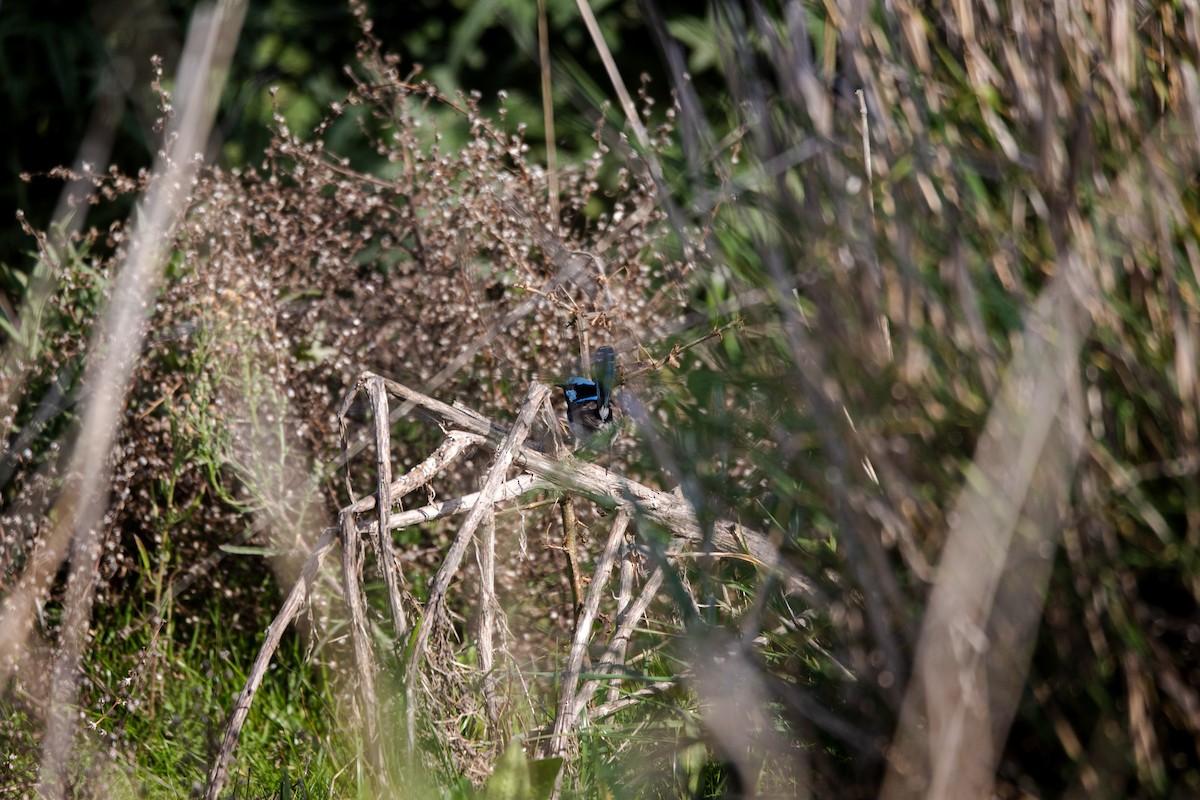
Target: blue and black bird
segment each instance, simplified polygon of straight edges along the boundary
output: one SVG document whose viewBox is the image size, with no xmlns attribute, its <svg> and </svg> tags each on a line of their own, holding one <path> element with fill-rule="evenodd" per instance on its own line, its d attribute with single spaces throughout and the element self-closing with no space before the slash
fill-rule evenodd
<svg viewBox="0 0 1200 800">
<path fill-rule="evenodd" d="M 612 403 L 612 391 L 616 375 L 616 363 L 615 352 L 611 346 L 603 346 L 596 349 L 593 358 L 591 379 L 575 376 L 557 386 L 563 390 L 567 406 L 568 421 L 576 441 L 582 443 L 590 440 L 599 432 L 612 428 L 617 407 Z"/>
</svg>

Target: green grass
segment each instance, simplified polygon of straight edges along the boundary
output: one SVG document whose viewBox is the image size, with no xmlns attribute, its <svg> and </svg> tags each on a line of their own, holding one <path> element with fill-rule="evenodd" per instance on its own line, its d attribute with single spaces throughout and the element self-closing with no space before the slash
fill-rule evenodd
<svg viewBox="0 0 1200 800">
<path fill-rule="evenodd" d="M 228 628 L 221 609 L 215 602 L 211 613 L 183 624 L 169 607 L 159 626 L 152 616 L 135 615 L 129 606 L 117 605 L 99 614 L 94 625 L 96 632 L 84 664 L 79 700 L 84 716 L 76 753 L 104 753 L 111 759 L 100 776 L 93 773 L 95 761 L 84 756 L 71 767 L 77 791 L 87 796 L 171 798 L 192 794 L 204 786 L 210 760 L 223 734 L 225 717 L 242 685 L 260 641 L 250 631 Z M 338 718 L 326 671 L 308 658 L 299 636 L 289 635 L 256 699 L 238 750 L 233 797 L 272 796 L 284 782 L 296 788 L 303 782 L 312 797 L 346 796 L 345 785 L 338 790 L 337 777 L 353 758 L 336 734 Z M 7 695 L 0 703 L 5 722 L 3 748 L 8 754 L 6 785 L 32 784 L 40 754 L 27 714 Z M 269 581 L 260 587 L 270 595 L 277 594 Z"/>
</svg>

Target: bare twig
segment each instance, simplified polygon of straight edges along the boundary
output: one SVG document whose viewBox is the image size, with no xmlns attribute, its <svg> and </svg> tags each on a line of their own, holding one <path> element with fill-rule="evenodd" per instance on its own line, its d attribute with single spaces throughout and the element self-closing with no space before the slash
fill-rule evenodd
<svg viewBox="0 0 1200 800">
<path fill-rule="evenodd" d="M 744 323 L 740 316 L 708 332 L 689 342 L 675 345 L 666 356 L 640 361 L 629 370 L 622 373 L 619 378 L 621 382 L 627 382 L 646 374 L 660 370 L 667 365 L 677 366 L 679 357 L 684 353 L 714 339 L 721 339 L 728 330 L 735 328 L 741 328 Z"/>
<path fill-rule="evenodd" d="M 550 392 L 547 386 L 535 382 L 531 385 L 514 427 L 505 438 L 485 479 L 477 500 L 464 521 L 430 587 L 430 594 L 418 627 L 416 639 L 407 669 L 407 717 L 410 747 L 415 740 L 415 686 L 418 672 L 432 631 L 437 624 L 449 584 L 456 573 L 476 528 L 495 503 L 495 498 L 514 459 L 514 453 L 527 436 L 534 418 Z M 467 419 L 473 418 L 441 403 L 446 409 Z M 387 381 L 390 389 L 393 382 Z"/>
<path fill-rule="evenodd" d="M 595 566 L 594 572 L 581 613 L 577 614 L 575 631 L 566 669 L 561 677 L 557 714 L 552 735 L 544 747 L 544 757 L 561 754 L 565 746 L 566 738 L 574 727 L 578 716 L 575 710 L 579 705 L 576 692 L 594 621 L 598 613 L 600 603 L 606 591 L 608 579 L 616 559 L 630 521 L 629 512 L 621 510 L 613 524 L 604 549 Z"/>
<path fill-rule="evenodd" d="M 862 137 L 864 156 L 865 172 L 867 178 L 869 205 L 873 221 L 875 216 L 875 206 L 873 190 L 873 170 L 870 145 L 870 134 L 868 110 L 865 98 L 865 93 L 861 88 L 855 91 L 859 101 L 862 124 Z"/>
<path fill-rule="evenodd" d="M 449 431 L 445 440 L 430 456 L 403 476 L 392 483 L 389 488 L 390 496 L 398 498 L 419 488 L 427 483 L 439 472 L 455 461 L 467 451 L 486 442 L 484 438 L 478 435 L 459 431 Z M 375 494 L 354 502 L 342 510 L 362 513 L 373 510 L 377 507 Z M 390 529 L 415 524 L 409 521 L 398 525 L 394 516 L 389 524 Z M 365 531 L 365 535 L 373 535 L 375 528 Z M 401 519 L 406 516 L 406 512 L 400 514 Z"/>
<path fill-rule="evenodd" d="M 222 745 L 210 769 L 204 800 L 215 800 L 220 795 L 227 777 L 229 763 L 256 693 L 259 688 L 286 629 L 296 617 L 309 593 L 324 559 L 336 540 L 340 528 L 331 527 L 324 530 L 305 563 L 301 577 L 295 584 L 267 631 L 265 640 L 249 672 L 245 686 L 239 695 L 227 725 Z"/>
<path fill-rule="evenodd" d="M 455 498 L 430 504 L 423 507 L 392 514 L 390 521 L 390 529 L 396 530 L 442 518 L 470 512 L 478 503 L 483 492 L 476 492 Z M 523 474 L 506 482 L 498 489 L 493 498 L 495 504 L 501 503 L 531 492 L 554 487 L 553 483 L 539 479 L 529 474 Z M 378 523 L 373 521 L 360 526 L 360 532 L 366 534 L 375 529 Z"/>
<path fill-rule="evenodd" d="M 588 713 L 588 719 L 593 722 L 613 715 L 630 706 L 667 691 L 679 685 L 675 680 L 668 681 L 657 681 L 644 686 L 637 690 L 627 693 L 623 696 L 610 698 L 603 704 L 590 709 Z"/>
<path fill-rule="evenodd" d="M 498 722 L 498 705 L 495 689 L 496 682 L 494 633 L 497 627 L 497 614 L 499 606 L 495 590 L 495 518 L 494 509 L 490 508 L 485 512 L 480 538 L 477 547 L 480 575 L 479 655 L 480 667 L 483 674 L 482 687 L 490 725 L 494 730 Z"/>
<path fill-rule="evenodd" d="M 623 619 L 626 614 L 632 600 L 635 565 L 633 558 L 633 551 L 628 546 L 628 535 L 627 537 L 625 552 L 620 565 L 619 580 L 617 598 L 617 620 Z M 624 639 L 619 642 L 613 642 L 613 655 L 611 660 L 623 664 L 629 639 Z M 610 682 L 606 701 L 611 704 L 618 699 L 619 691 L 619 685 L 617 681 Z"/>
<path fill-rule="evenodd" d="M 388 524 L 392 507 L 390 427 L 389 409 L 386 391 L 379 380 L 368 381 L 366 388 L 372 407 L 376 444 L 377 468 L 377 499 L 378 525 L 376 538 L 381 561 L 380 566 L 387 590 L 396 642 L 403 641 L 407 635 L 408 625 L 403 605 L 402 589 L 399 583 L 401 576 L 397 567 Z"/>
<path fill-rule="evenodd" d="M 344 511 L 340 515 L 340 526 L 342 550 L 342 576 L 344 593 L 350 618 L 350 629 L 359 686 L 360 704 L 358 711 L 363 716 L 367 751 L 381 778 L 383 773 L 380 755 L 378 705 L 375 689 L 375 669 L 363 602 L 360 580 L 362 564 L 359 532 L 354 523 L 353 514 Z"/>
<path fill-rule="evenodd" d="M 563 527 L 563 542 L 562 547 L 566 560 L 568 577 L 572 592 L 572 612 L 575 617 L 579 615 L 583 602 L 582 576 L 579 563 L 578 552 L 577 531 L 578 523 L 573 498 L 569 495 L 565 495 L 560 502 L 560 508 Z"/>
<path fill-rule="evenodd" d="M 664 569 L 660 566 L 653 571 L 647 579 L 637 599 L 623 610 L 618 616 L 617 629 L 604 653 L 593 668 L 596 673 L 617 674 L 624 665 L 626 650 L 634 629 L 657 594 L 665 577 Z M 591 679 L 576 694 L 572 714 L 577 718 L 600 683 L 600 679 Z"/>
<path fill-rule="evenodd" d="M 874 194 L 873 167 L 870 142 L 870 124 L 865 92 L 859 88 L 855 93 L 859 101 L 862 126 L 862 137 L 864 164 L 871 224 L 871 238 L 875 235 L 877 220 Z M 894 360 L 894 352 L 889 321 L 886 313 L 879 313 L 878 322 L 888 361 Z M 870 260 L 876 291 L 882 287 L 882 272 L 877 259 L 874 255 L 874 247 L 868 248 L 871 254 Z"/>
<path fill-rule="evenodd" d="M 374 682 L 375 668 L 361 595 L 361 538 L 377 539 L 381 560 L 395 561 L 390 531 L 457 513 L 468 514 L 433 582 L 407 669 L 409 742 L 414 743 L 415 690 L 422 660 L 443 609 L 447 590 L 476 531 L 482 525 L 479 554 L 483 587 L 480 636 L 485 698 L 493 724 L 498 716 L 494 679 L 495 664 L 494 515 L 495 504 L 540 488 L 554 487 L 580 493 L 619 511 L 577 621 L 576 638 L 564 677 L 550 750 L 558 753 L 600 681 L 590 680 L 580 688 L 581 666 L 603 593 L 630 520 L 635 514 L 670 530 L 676 539 L 664 556 L 682 555 L 687 544 L 705 541 L 693 512 L 681 497 L 655 490 L 569 457 L 561 459 L 522 446 L 534 419 L 542 412 L 549 389 L 533 383 L 513 429 L 509 431 L 467 408 L 451 406 L 366 371 L 342 405 L 343 416 L 357 390 L 367 388 L 379 426 L 388 420 L 386 391 L 440 421 L 467 429 L 451 431 L 433 455 L 398 480 L 391 481 L 388 431 L 376 429 L 379 474 L 376 494 L 352 502 L 340 511 L 340 527 L 326 530 L 303 574 L 272 626 L 230 723 L 223 748 L 210 773 L 209 798 L 219 793 L 247 710 L 286 625 L 292 621 L 305 595 L 305 586 L 337 533 L 343 542 L 342 578 L 349 614 L 367 746 L 381 779 L 380 728 Z M 490 442 L 497 443 L 497 456 L 479 492 L 410 511 L 391 511 L 392 501 L 429 481 L 441 469 L 470 449 Z M 664 564 L 659 564 L 631 603 L 632 565 L 626 566 L 616 631 L 598 668 L 613 674 L 620 670 L 631 633 L 663 582 Z M 725 549 L 725 556 L 743 558 L 770 569 L 779 569 L 797 589 L 807 585 L 787 569 L 765 535 L 730 522 L 720 522 L 709 541 Z M 523 467 L 528 472 L 506 482 L 505 475 L 512 464 Z M 374 520 L 357 518 L 375 510 Z"/>
</svg>

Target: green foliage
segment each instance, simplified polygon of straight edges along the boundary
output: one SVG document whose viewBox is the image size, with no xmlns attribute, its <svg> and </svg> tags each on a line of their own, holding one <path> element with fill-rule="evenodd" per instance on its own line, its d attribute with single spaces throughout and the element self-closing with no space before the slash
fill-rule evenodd
<svg viewBox="0 0 1200 800">
<path fill-rule="evenodd" d="M 531 760 L 525 755 L 525 749 L 519 739 L 514 739 L 496 764 L 495 770 L 487 783 L 483 796 L 487 800 L 541 800 L 552 796 L 556 777 L 562 767 L 562 758 Z"/>
</svg>

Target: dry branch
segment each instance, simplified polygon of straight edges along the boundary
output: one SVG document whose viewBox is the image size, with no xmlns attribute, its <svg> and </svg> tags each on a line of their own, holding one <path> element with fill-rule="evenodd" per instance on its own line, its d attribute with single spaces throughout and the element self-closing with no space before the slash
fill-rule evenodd
<svg viewBox="0 0 1200 800">
<path fill-rule="evenodd" d="M 210 769 L 205 796 L 205 800 L 217 800 L 228 774 L 228 766 L 255 695 L 260 686 L 284 632 L 298 614 L 316 577 L 325 556 L 334 544 L 339 528 L 332 527 L 325 529 L 309 556 L 299 579 L 294 586 L 267 631 L 264 642 L 247 677 L 246 685 L 239 695 L 227 724 L 222 746 Z"/>
<path fill-rule="evenodd" d="M 430 522 L 442 518 L 470 512 L 479 501 L 483 492 L 476 492 L 458 497 L 432 503 L 422 507 L 391 514 L 389 526 L 393 531 L 414 525 Z M 491 501 L 496 504 L 504 502 L 534 491 L 553 488 L 555 484 L 536 478 L 528 473 L 506 481 L 497 491 Z M 367 535 L 375 531 L 379 523 L 371 521 L 360 524 L 360 533 Z M 451 432 L 461 435 L 461 432 Z"/>
<path fill-rule="evenodd" d="M 617 620 L 617 627 L 604 653 L 593 668 L 593 672 L 615 674 L 621 669 L 624 663 L 624 655 L 635 628 L 658 591 L 665 577 L 664 569 L 660 565 L 648 577 L 637 599 L 622 609 Z M 576 718 L 581 714 L 588 699 L 598 687 L 600 679 L 591 679 L 576 694 L 574 707 L 571 712 Z"/>
<path fill-rule="evenodd" d="M 391 451 L 388 401 L 386 392 L 378 380 L 372 380 L 366 386 L 372 408 L 376 445 L 377 475 L 377 507 L 379 526 L 374 539 L 388 595 L 393 623 L 393 632 L 397 641 L 404 641 L 408 628 L 399 581 L 401 577 L 398 569 L 387 523 L 392 505 L 391 482 Z"/>
<path fill-rule="evenodd" d="M 549 387 L 535 382 L 530 387 L 516 422 L 497 451 L 496 457 L 486 477 L 477 502 L 467 515 L 430 587 L 430 594 L 417 630 L 416 640 L 408 663 L 406 688 L 408 699 L 406 711 L 410 746 L 415 740 L 415 686 L 419 670 L 429 639 L 441 613 L 447 589 L 457 570 L 476 529 L 486 514 L 491 512 L 496 496 L 513 461 L 514 453 L 524 441 L 536 416 L 549 394 Z"/>
<path fill-rule="evenodd" d="M 360 539 L 351 513 L 343 512 L 340 516 L 340 527 L 342 550 L 342 579 L 347 608 L 350 618 L 350 630 L 357 673 L 361 708 L 357 710 L 363 715 L 368 753 L 372 753 L 375 767 L 381 766 L 377 756 L 379 745 L 378 735 L 379 731 L 378 704 L 375 689 L 375 666 L 369 635 L 360 580 L 362 565 Z"/>
<path fill-rule="evenodd" d="M 627 547 L 625 554 L 621 561 L 617 597 L 617 615 L 618 621 L 626 616 L 633 598 L 633 586 L 635 567 L 631 551 Z M 623 663 L 628 642 L 627 638 L 619 642 L 614 640 L 613 660 L 619 663 Z M 611 704 L 618 700 L 619 684 L 616 680 L 609 684 L 607 699 L 607 703 Z"/>
<path fill-rule="evenodd" d="M 574 617 L 578 617 L 584 601 L 582 570 L 579 561 L 577 537 L 577 530 L 578 522 L 572 497 L 568 494 L 560 502 L 561 519 L 563 528 L 563 540 L 562 547 L 566 559 L 568 578 L 572 592 L 572 613 Z"/>
<path fill-rule="evenodd" d="M 483 674 L 483 690 L 489 725 L 494 727 L 498 721 L 498 705 L 495 689 L 496 677 L 494 673 L 495 663 L 495 648 L 494 639 L 500 607 L 495 590 L 495 514 L 490 509 L 484 518 L 480 540 L 477 544 L 477 555 L 480 574 L 480 608 L 478 637 L 480 666 Z"/>
<path fill-rule="evenodd" d="M 614 521 L 604 549 L 596 565 L 593 577 L 583 604 L 582 612 L 577 615 L 575 631 L 566 669 L 562 676 L 556 717 L 551 738 L 545 747 L 544 756 L 561 755 L 567 735 L 573 729 L 577 718 L 576 709 L 576 692 L 594 621 L 598 613 L 601 600 L 606 592 L 608 578 L 615 563 L 630 520 L 629 512 L 622 510 Z"/>
</svg>

